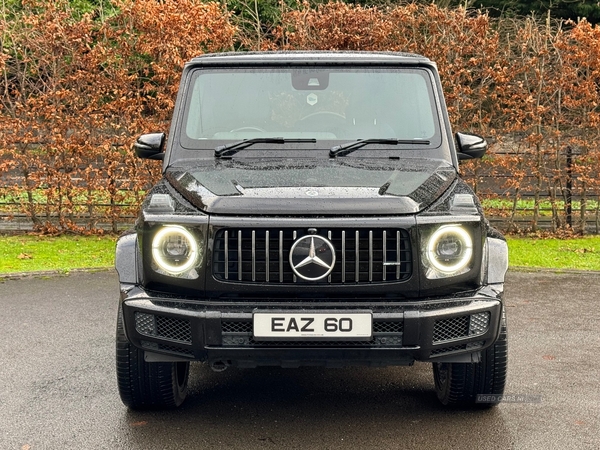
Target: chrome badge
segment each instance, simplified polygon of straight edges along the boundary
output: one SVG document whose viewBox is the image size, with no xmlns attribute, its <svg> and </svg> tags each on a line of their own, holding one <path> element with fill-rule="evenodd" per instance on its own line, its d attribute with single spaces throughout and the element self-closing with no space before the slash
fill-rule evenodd
<svg viewBox="0 0 600 450">
<path fill-rule="evenodd" d="M 331 242 L 325 238 L 317 235 L 308 235 L 297 240 L 292 246 L 290 252 L 289 261 L 293 271 L 299 278 L 308 281 L 318 281 L 328 276 L 333 270 L 335 263 L 335 250 Z"/>
</svg>

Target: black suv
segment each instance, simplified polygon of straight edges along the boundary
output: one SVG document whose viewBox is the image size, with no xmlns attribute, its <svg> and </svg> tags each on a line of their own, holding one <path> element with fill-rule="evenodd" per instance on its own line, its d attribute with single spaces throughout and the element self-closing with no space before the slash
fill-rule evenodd
<svg viewBox="0 0 600 450">
<path fill-rule="evenodd" d="M 121 293 L 117 323 L 116 354 L 118 385 L 122 400 L 128 407 L 179 406 L 186 398 L 190 361 L 203 361 L 219 372 L 230 366 L 248 368 L 264 365 L 283 366 L 411 365 L 415 360 L 432 362 L 436 393 L 443 404 L 489 406 L 498 403 L 504 390 L 507 365 L 507 338 L 502 293 L 508 261 L 506 241 L 485 221 L 479 201 L 458 174 L 459 160 L 482 157 L 488 146 L 483 138 L 469 134 L 452 134 L 436 65 L 422 55 L 396 53 L 326 52 L 272 52 L 205 55 L 185 64 L 168 140 L 163 132 L 140 136 L 133 147 L 139 157 L 163 161 L 163 179 L 148 192 L 134 230 L 120 238 L 115 255 Z"/>
</svg>

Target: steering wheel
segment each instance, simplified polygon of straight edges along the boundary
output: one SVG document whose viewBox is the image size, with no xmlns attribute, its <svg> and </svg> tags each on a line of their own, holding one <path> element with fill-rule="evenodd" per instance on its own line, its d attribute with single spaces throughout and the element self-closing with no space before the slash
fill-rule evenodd
<svg viewBox="0 0 600 450">
<path fill-rule="evenodd" d="M 265 132 L 267 131 L 259 127 L 253 126 L 244 126 L 246 127 L 235 128 L 237 129 L 233 129 L 229 132 L 251 131 L 249 130 L 261 132 Z"/>
<path fill-rule="evenodd" d="M 300 119 L 302 121 L 318 115 L 331 115 L 344 120 L 346 119 L 344 116 L 338 113 L 330 111 L 316 111 L 305 116 Z"/>
</svg>

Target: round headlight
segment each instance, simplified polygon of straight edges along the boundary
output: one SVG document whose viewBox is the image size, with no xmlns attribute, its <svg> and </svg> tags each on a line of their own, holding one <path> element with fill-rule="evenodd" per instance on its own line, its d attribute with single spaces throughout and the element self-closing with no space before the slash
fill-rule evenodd
<svg viewBox="0 0 600 450">
<path fill-rule="evenodd" d="M 162 227 L 155 235 L 152 242 L 152 255 L 158 267 L 168 273 L 177 275 L 185 272 L 193 268 L 197 261 L 199 252 L 197 241 L 192 234 L 188 230 L 181 226 L 175 225 L 171 225 Z"/>
<path fill-rule="evenodd" d="M 462 270 L 470 263 L 473 252 L 473 245 L 471 235 L 463 228 L 456 225 L 446 225 L 437 229 L 430 237 L 427 246 L 427 257 L 432 267 L 441 272 L 446 273 L 454 273 Z"/>
</svg>

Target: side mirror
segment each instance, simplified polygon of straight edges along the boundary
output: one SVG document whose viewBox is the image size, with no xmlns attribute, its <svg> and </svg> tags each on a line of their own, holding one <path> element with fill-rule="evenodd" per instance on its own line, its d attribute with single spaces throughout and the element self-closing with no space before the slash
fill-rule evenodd
<svg viewBox="0 0 600 450">
<path fill-rule="evenodd" d="M 157 160 L 163 160 L 164 158 L 165 133 L 151 133 L 139 136 L 133 146 L 135 153 L 139 158 Z"/>
<path fill-rule="evenodd" d="M 478 158 L 482 158 L 488 149 L 488 142 L 482 137 L 477 135 L 464 133 L 455 133 L 458 149 L 458 157 L 459 161 Z"/>
</svg>

